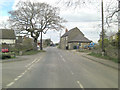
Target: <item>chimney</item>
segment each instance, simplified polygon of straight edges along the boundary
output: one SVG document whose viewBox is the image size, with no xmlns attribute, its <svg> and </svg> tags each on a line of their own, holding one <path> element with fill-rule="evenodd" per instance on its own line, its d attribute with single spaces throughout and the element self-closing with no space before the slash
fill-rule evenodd
<svg viewBox="0 0 120 90">
<path fill-rule="evenodd" d="M 68 30 L 66 27 L 65 33 L 69 31 Z"/>
</svg>

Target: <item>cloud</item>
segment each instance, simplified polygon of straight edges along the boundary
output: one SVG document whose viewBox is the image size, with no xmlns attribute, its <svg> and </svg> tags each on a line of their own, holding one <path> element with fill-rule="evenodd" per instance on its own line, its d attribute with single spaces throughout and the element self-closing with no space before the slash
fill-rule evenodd
<svg viewBox="0 0 120 90">
<path fill-rule="evenodd" d="M 8 20 L 9 16 L 0 16 L 0 28 L 3 28 L 2 22 L 3 24 L 3 22 L 8 23 L 6 21 Z"/>
<path fill-rule="evenodd" d="M 84 33 L 87 38 L 94 41 L 95 42 L 97 42 L 99 38 L 99 34 L 101 30 L 101 28 L 98 28 L 98 24 L 101 24 L 101 20 L 100 22 L 101 17 L 101 13 L 99 12 L 101 9 L 100 3 L 102 3 L 98 0 L 99 6 L 96 2 L 88 8 L 90 6 L 73 9 L 75 8 L 68 8 L 64 7 L 64 5 L 62 3 L 58 4 L 55 3 L 59 1 L 60 0 L 30 0 L 28 1 L 34 2 L 44 2 L 49 4 L 53 6 L 56 6 L 60 8 L 60 16 L 66 19 L 68 22 L 64 24 L 68 30 L 73 29 L 71 28 L 77 27 Z M 44 33 L 43 38 L 50 38 L 55 42 L 59 42 L 60 32 L 54 31 L 48 31 L 47 34 L 45 34 Z M 16 9 L 16 5 L 20 0 L 8 0 L 10 1 L 6 0 L 1 0 L 0 3 L 0 7 L 2 7 L 6 6 L 6 3 L 4 2 L 10 2 L 8 1 L 14 2 L 14 3 L 12 7 L 13 10 Z M 2 16 L 4 17 L 0 17 L 0 22 L 2 21 L 6 21 L 8 18 L 8 16 Z M 111 1 L 109 0 L 104 0 L 104 7 L 108 1 L 109 2 Z M 62 34 L 64 34 L 65 30 L 64 31 L 63 29 Z M 26 1 L 28 0 L 21 0 L 22 1 Z M 93 5 L 97 4 L 96 5 L 96 6 Z"/>
<path fill-rule="evenodd" d="M 8 5 L 10 3 L 8 2 L 13 2 L 13 0 L 0 0 L 0 9 L 4 8 L 3 7 Z"/>
<path fill-rule="evenodd" d="M 80 9 L 77 11 L 72 10 L 68 10 L 64 11 L 65 10 L 61 11 L 60 15 L 68 21 L 69 21 L 72 22 L 70 21 L 75 22 L 95 22 L 100 20 L 100 15 L 98 11 L 96 10 L 97 11 L 93 10 L 95 11 L 91 10 L 91 13 L 89 9 L 83 8 L 85 9 Z"/>
<path fill-rule="evenodd" d="M 45 3 L 49 4 L 53 6 L 57 6 L 56 3 L 58 0 L 49 0 L 51 1 L 45 0 L 29 0 L 31 2 L 38 2 Z M 16 8 L 17 3 L 20 1 L 25 1 L 23 2 L 29 1 L 27 0 L 15 0 L 14 4 L 12 8 L 15 10 Z"/>
</svg>

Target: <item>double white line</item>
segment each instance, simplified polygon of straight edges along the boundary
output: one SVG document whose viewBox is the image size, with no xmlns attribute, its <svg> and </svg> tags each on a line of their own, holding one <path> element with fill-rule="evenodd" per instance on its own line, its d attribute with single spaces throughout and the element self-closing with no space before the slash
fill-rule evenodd
<svg viewBox="0 0 120 90">
<path fill-rule="evenodd" d="M 78 84 L 81 89 L 82 87 L 82 90 L 84 90 L 84 88 L 82 84 L 81 85 L 80 81 L 77 81 Z"/>
<path fill-rule="evenodd" d="M 37 57 L 36 59 L 33 59 L 35 60 L 25 66 L 26 68 L 30 66 L 35 62 L 37 61 Z"/>
<path fill-rule="evenodd" d="M 62 55 L 59 53 L 60 56 L 64 62 L 66 62 Z"/>
<path fill-rule="evenodd" d="M 18 76 L 16 76 L 18 77 L 14 79 L 14 81 L 6 85 L 6 89 L 7 88 L 11 86 L 15 83 L 15 81 L 19 80 L 23 75 L 31 69 L 34 65 L 34 63 L 36 63 L 40 61 L 40 58 L 35 58 L 37 59 L 33 59 L 35 60 L 25 66 L 27 69 L 22 73 Z"/>
</svg>

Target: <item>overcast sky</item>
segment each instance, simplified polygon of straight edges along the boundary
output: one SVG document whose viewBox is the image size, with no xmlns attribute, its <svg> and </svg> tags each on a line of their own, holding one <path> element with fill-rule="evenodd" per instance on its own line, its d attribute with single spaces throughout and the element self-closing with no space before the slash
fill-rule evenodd
<svg viewBox="0 0 120 90">
<path fill-rule="evenodd" d="M 78 27 L 88 39 L 94 41 L 92 42 L 97 42 L 99 40 L 99 36 L 101 29 L 99 26 L 101 23 L 101 16 L 100 9 L 101 11 L 100 2 L 102 0 L 92 0 L 93 2 L 91 4 L 89 3 L 88 2 L 86 6 L 84 5 L 80 7 L 78 5 L 78 7 L 74 9 L 74 7 L 65 7 L 65 6 L 62 2 L 58 4 L 56 2 L 60 1 L 58 0 L 29 0 L 32 1 L 37 2 L 37 1 L 41 2 L 45 2 L 53 6 L 56 6 L 60 8 L 60 16 L 68 21 L 63 25 L 69 30 L 75 27 Z M 17 4 L 19 0 L 1 0 L 0 3 L 0 24 L 3 21 L 7 20 L 9 16 L 8 11 L 13 10 L 15 9 L 15 5 Z M 44 39 L 49 38 L 51 38 L 54 43 L 59 42 L 60 32 L 54 31 L 48 31 L 46 35 L 45 33 L 43 36 Z M 118 0 L 104 0 L 104 7 L 106 7 L 107 3 L 109 3 L 111 1 L 114 3 Z M 117 31 L 117 26 L 114 26 L 111 30 L 111 32 Z M 62 36 L 65 32 L 65 30 L 62 30 Z M 24 1 L 26 0 L 22 0 Z"/>
</svg>

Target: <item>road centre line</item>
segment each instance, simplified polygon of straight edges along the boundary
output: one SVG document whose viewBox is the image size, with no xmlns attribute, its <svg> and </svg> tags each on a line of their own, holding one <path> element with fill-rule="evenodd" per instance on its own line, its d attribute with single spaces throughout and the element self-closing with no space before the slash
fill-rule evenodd
<svg viewBox="0 0 120 90">
<path fill-rule="evenodd" d="M 37 63 L 42 59 L 40 58 L 35 62 Z"/>
<path fill-rule="evenodd" d="M 15 81 L 20 80 L 18 79 L 22 76 L 19 76 L 13 80 Z"/>
<path fill-rule="evenodd" d="M 35 65 L 32 63 L 36 63 L 39 62 L 41 58 L 37 59 L 38 58 L 34 59 L 34 61 L 33 62 L 28 64 L 28 65 L 25 66 L 28 67 L 27 70 L 25 70 L 22 74 L 21 72 L 21 76 L 20 74 L 16 79 L 15 77 L 14 81 L 6 85 L 6 89 L 7 88 L 11 86 L 15 83 L 15 81 L 19 80 L 27 71 L 28 73 L 28 69 L 29 70 Z"/>
<path fill-rule="evenodd" d="M 80 81 L 78 81 L 76 82 L 80 85 L 78 86 L 84 90 L 84 88 L 82 84 L 81 85 Z"/>
<path fill-rule="evenodd" d="M 74 75 L 74 74 L 70 69 L 71 74 Z"/>
<path fill-rule="evenodd" d="M 33 63 L 31 66 L 26 69 L 30 70 L 34 65 Z"/>
<path fill-rule="evenodd" d="M 20 78 L 18 77 L 13 80 L 16 81 Z"/>
<path fill-rule="evenodd" d="M 23 75 L 22 74 L 17 77 L 21 78 Z"/>
<path fill-rule="evenodd" d="M 29 67 L 32 63 L 33 64 L 37 59 L 38 58 L 34 59 L 35 60 L 25 66 L 25 67 Z"/>
<path fill-rule="evenodd" d="M 66 62 L 64 58 L 61 59 L 65 62 Z"/>
<path fill-rule="evenodd" d="M 64 62 L 66 62 L 62 55 L 59 53 L 60 56 Z"/>
<path fill-rule="evenodd" d="M 14 82 L 12 82 L 8 84 L 7 87 L 8 87 L 14 84 Z"/>
</svg>

